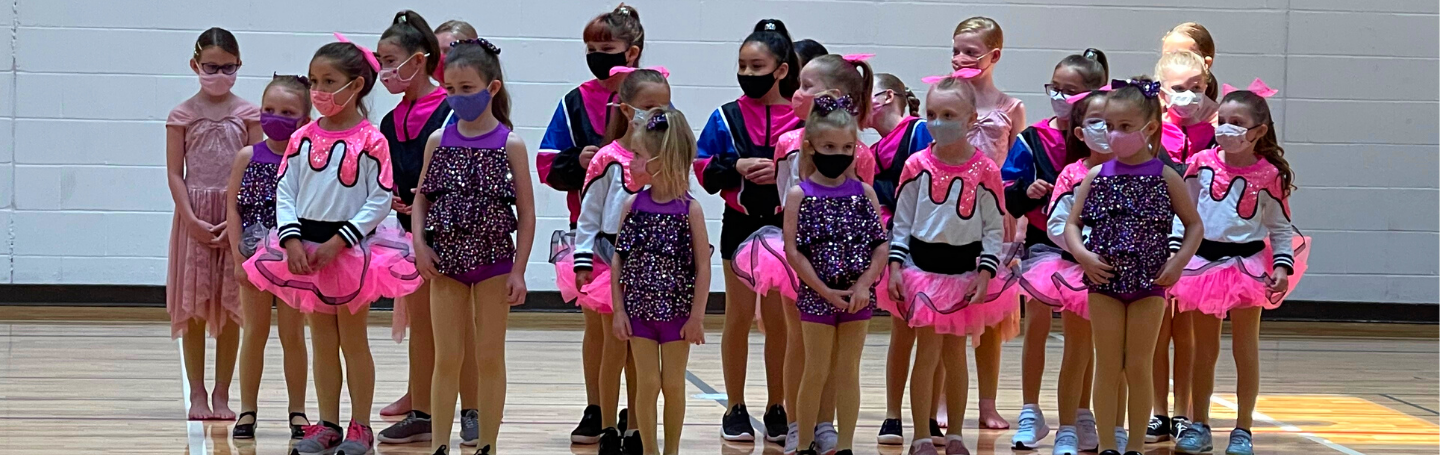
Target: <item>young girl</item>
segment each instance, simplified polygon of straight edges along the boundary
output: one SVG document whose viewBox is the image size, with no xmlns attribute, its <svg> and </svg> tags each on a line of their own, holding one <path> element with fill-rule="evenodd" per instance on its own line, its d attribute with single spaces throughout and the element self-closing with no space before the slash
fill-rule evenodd
<svg viewBox="0 0 1440 455">
<path fill-rule="evenodd" d="M 873 188 L 853 177 L 859 127 L 869 106 L 850 101 L 837 90 L 815 97 L 799 158 L 803 181 L 787 191 L 784 218 L 786 254 L 803 283 L 798 295 L 799 329 L 804 334 L 804 370 L 793 407 L 799 427 L 798 442 L 802 454 L 838 453 L 850 455 L 860 399 L 859 364 L 871 312 L 876 282 L 883 270 L 887 253 L 884 228 L 879 217 L 879 206 Z M 823 448 L 816 439 L 817 420 L 830 420 L 831 412 L 821 416 L 821 399 L 827 388 L 836 394 L 834 414 L 838 414 L 839 432 L 836 442 Z M 807 87 L 802 74 L 802 92 Z"/>
<path fill-rule="evenodd" d="M 229 386 L 233 376 L 239 340 L 241 313 L 228 245 L 225 188 L 236 152 L 246 145 L 261 142 L 258 108 L 230 92 L 241 64 L 237 40 L 228 30 L 212 27 L 201 34 L 195 44 L 190 66 L 199 79 L 202 90 L 173 109 L 166 120 L 166 147 L 168 182 L 175 209 L 170 240 L 166 294 L 172 337 L 182 337 L 186 374 L 191 390 L 189 420 L 227 420 L 236 418 L 228 405 Z M 205 333 L 207 329 L 217 340 L 214 395 L 210 395 L 204 382 L 205 366 Z"/>
<path fill-rule="evenodd" d="M 437 81 L 443 83 L 444 66 L 445 56 L 451 49 L 453 43 L 463 40 L 478 39 L 478 33 L 474 27 L 466 21 L 458 20 L 448 20 L 435 28 L 434 34 L 440 47 L 439 62 L 431 76 Z"/>
<path fill-rule="evenodd" d="M 637 67 L 644 49 L 644 29 L 635 8 L 623 3 L 610 12 L 599 15 L 587 23 L 583 32 L 587 63 L 595 78 L 580 85 L 562 98 L 542 139 L 536 159 L 537 171 L 541 182 L 557 190 L 566 191 L 571 231 L 577 227 L 581 211 L 581 195 L 592 159 L 606 142 L 604 134 L 609 123 L 610 104 L 615 102 L 623 78 L 611 76 L 612 67 Z M 571 441 L 580 444 L 596 444 L 600 439 L 606 422 L 613 422 L 614 415 L 601 418 L 600 370 L 609 330 L 598 312 L 579 302 L 584 298 L 595 304 L 609 307 L 609 280 L 588 280 L 583 289 L 577 289 L 573 277 L 575 272 L 573 263 L 559 260 L 557 247 L 575 235 L 558 230 L 552 238 L 552 262 L 556 264 L 557 283 L 563 299 L 579 303 L 585 315 L 585 330 L 582 348 L 582 358 L 588 404 L 580 422 L 571 434 Z"/>
<path fill-rule="evenodd" d="M 240 285 L 240 297 L 245 327 L 240 353 L 241 413 L 232 431 L 234 439 L 254 439 L 258 405 L 257 398 L 264 366 L 265 346 L 270 334 L 271 307 L 275 300 L 274 295 L 257 289 L 247 278 L 242 264 L 255 252 L 256 245 L 275 227 L 275 205 L 279 163 L 293 132 L 310 121 L 309 81 L 303 77 L 276 75 L 263 91 L 260 124 L 267 139 L 240 150 L 232 167 L 227 199 L 227 219 L 238 220 L 239 228 L 226 231 L 235 261 L 235 279 Z M 277 306 L 288 401 L 289 421 L 292 439 L 303 437 L 303 426 L 310 424 L 304 412 L 307 362 L 303 316 L 292 307 L 282 304 Z"/>
<path fill-rule="evenodd" d="M 794 49 L 797 55 L 799 68 L 803 68 L 810 61 L 817 57 L 829 54 L 828 49 L 820 43 L 812 39 L 803 39 L 794 42 Z"/>
<path fill-rule="evenodd" d="M 314 373 L 322 423 L 305 427 L 304 438 L 293 446 L 302 455 L 329 453 L 357 455 L 370 451 L 375 440 L 369 424 L 376 374 L 368 343 L 367 324 L 369 304 L 380 297 L 401 297 L 415 291 L 422 282 L 413 262 L 409 236 L 398 228 L 379 226 L 390 211 L 393 187 L 388 145 L 381 133 L 368 121 L 363 99 L 373 88 L 380 65 L 369 50 L 352 43 L 337 33 L 341 41 L 320 47 L 310 62 L 311 100 L 322 118 L 296 131 L 280 165 L 276 201 L 277 227 L 244 265 L 251 282 L 308 315 L 314 352 Z M 342 370 L 349 388 L 352 420 L 343 437 L 339 425 Z M 342 351 L 345 357 L 343 371 L 340 359 Z"/>
<path fill-rule="evenodd" d="M 1182 50 L 1187 50 L 1203 56 L 1207 70 L 1212 67 L 1216 52 L 1216 47 L 1214 39 L 1206 27 L 1196 22 L 1185 22 L 1175 26 L 1162 37 L 1161 55 Z M 1204 90 L 1204 94 L 1212 99 L 1216 99 L 1220 96 L 1218 83 L 1214 75 L 1210 73 L 1207 78 L 1206 90 Z"/>
<path fill-rule="evenodd" d="M 1023 244 L 1027 251 L 1041 244 L 1053 249 L 1057 247 L 1046 234 L 1046 206 L 1059 171 L 1090 153 L 1082 142 L 1071 148 L 1071 112 L 1074 106 L 1069 99 L 1099 88 L 1108 82 L 1108 62 L 1103 52 L 1096 49 L 1086 49 L 1083 53 L 1068 55 L 1055 66 L 1050 83 L 1044 86 L 1055 116 L 1040 121 L 1022 131 L 1002 170 L 1002 177 L 1006 183 L 1005 195 L 1007 213 L 1022 214 L 1027 221 Z M 1016 449 L 1032 449 L 1051 431 L 1038 405 L 1045 364 L 1045 345 L 1051 329 L 1052 310 L 1058 311 L 1060 307 L 1047 305 L 1036 299 L 1027 299 L 1025 304 L 1026 322 L 1022 366 L 1022 391 L 1023 405 L 1011 443 Z"/>
<path fill-rule="evenodd" d="M 776 165 L 773 159 L 779 136 L 800 126 L 788 99 L 798 86 L 799 67 L 791 38 L 782 21 L 766 19 L 759 22 L 740 48 L 738 81 L 745 96 L 722 106 L 712 113 L 698 140 L 697 180 L 710 194 L 721 193 L 727 204 L 723 215 L 720 247 L 725 278 L 726 320 L 721 342 L 722 366 L 729 409 L 722 420 L 722 438 L 732 441 L 753 441 L 754 433 L 744 399 L 746 367 L 748 360 L 748 334 L 755 317 L 757 296 L 734 271 L 733 264 L 740 243 L 765 226 L 781 225 L 779 193 L 775 184 Z M 783 368 L 787 333 L 779 293 L 766 294 L 760 306 L 765 336 L 765 357 L 768 398 L 764 421 L 767 441 L 777 442 L 785 438 L 787 418 L 782 404 L 784 396 Z"/>
<path fill-rule="evenodd" d="M 509 307 L 525 303 L 526 288 L 524 274 L 534 235 L 535 216 L 525 145 L 520 136 L 512 132 L 509 118 L 510 98 L 504 86 L 498 47 L 483 39 L 456 42 L 446 62 L 446 93 L 459 122 L 434 133 L 428 138 L 415 212 L 425 223 L 414 239 L 417 267 L 432 283 L 432 322 L 435 328 L 435 369 L 431 391 L 436 437 L 430 441 L 436 455 L 448 454 L 457 387 L 465 383 L 462 366 L 466 357 L 475 357 L 482 376 L 479 381 L 479 454 L 494 453 L 506 395 L 505 336 Z M 487 347 L 471 353 L 467 333 L 473 333 L 475 344 Z"/>
<path fill-rule="evenodd" d="M 1143 444 L 1140 436 L 1151 402 L 1151 360 L 1166 305 L 1164 298 L 1165 286 L 1173 284 L 1203 237 L 1202 226 L 1179 175 L 1156 158 L 1160 151 L 1160 84 L 1144 78 L 1112 82 L 1113 91 L 1106 96 L 1105 113 L 1106 139 L 1115 159 L 1090 170 L 1075 192 L 1074 208 L 1065 226 L 1065 240 L 1085 274 L 1095 350 L 1094 395 L 1097 421 L 1114 423 L 1118 409 L 1117 396 L 1123 380 L 1129 390 L 1129 433 L 1125 454 L 1138 453 Z M 1167 240 L 1172 219 L 1178 215 L 1185 228 L 1185 238 L 1179 252 L 1167 259 Z M 1116 434 L 1101 431 L 1099 447 L 1102 455 L 1119 455 Z M 1082 229 L 1090 228 L 1088 237 L 1082 236 Z"/>
<path fill-rule="evenodd" d="M 1254 453 L 1250 428 L 1259 387 L 1258 335 L 1262 309 L 1276 309 L 1299 281 L 1307 265 L 1308 239 L 1301 237 L 1291 223 L 1287 197 L 1294 188 L 1294 175 L 1277 140 L 1267 98 L 1276 92 L 1257 79 L 1247 91 L 1228 88 L 1219 109 L 1218 148 L 1205 151 L 1190 160 L 1185 178 L 1205 226 L 1205 237 L 1182 277 L 1172 289 L 1180 312 L 1194 311 L 1196 353 L 1192 383 L 1193 423 L 1180 434 L 1175 446 L 1178 453 L 1198 453 L 1212 451 L 1209 405 L 1214 386 L 1214 367 L 1219 354 L 1222 319 L 1229 314 L 1237 378 L 1238 416 L 1226 450 L 1227 455 L 1250 455 Z"/>
<path fill-rule="evenodd" d="M 695 139 L 682 113 L 664 106 L 645 111 L 635 106 L 629 135 L 645 169 L 637 170 L 651 175 L 651 185 L 625 200 L 613 261 L 619 272 L 612 275 L 611 283 L 614 300 L 614 330 L 616 338 L 629 343 L 638 371 L 638 395 L 633 417 L 641 439 L 630 438 L 625 441 L 625 453 L 660 454 L 656 432 L 657 418 L 656 399 L 662 390 L 665 397 L 665 455 L 679 454 L 685 409 L 686 368 L 690 344 L 704 344 L 703 316 L 709 293 L 710 264 L 707 258 L 710 250 L 701 207 L 688 196 L 690 169 L 695 156 Z M 643 69 L 629 76 L 634 79 Z"/>
<path fill-rule="evenodd" d="M 924 120 L 920 118 L 920 100 L 894 75 L 882 73 L 876 75 L 876 90 L 872 98 L 872 111 L 869 124 L 882 138 L 870 147 L 876 153 L 877 167 L 874 186 L 882 211 L 881 216 L 886 225 L 890 225 L 896 202 L 896 192 L 904 166 L 909 157 L 927 148 L 932 141 Z M 911 364 L 911 353 L 915 339 L 915 333 L 904 319 L 892 316 L 889 348 L 886 361 L 886 413 L 876 440 L 882 445 L 904 445 L 901 411 L 905 388 Z"/>
<path fill-rule="evenodd" d="M 950 420 L 945 453 L 968 453 L 960 434 L 968 391 L 965 337 L 977 336 L 1018 310 L 1018 298 L 1006 275 L 1000 272 L 1003 229 L 1003 192 L 998 166 L 966 140 L 966 128 L 976 120 L 973 88 L 962 79 L 943 76 L 928 92 L 926 105 L 927 127 L 935 143 L 929 148 L 909 158 L 901 177 L 890 240 L 889 271 L 880 300 L 882 308 L 904 319 L 916 330 L 917 346 L 915 365 L 911 377 L 911 411 L 916 427 L 909 453 L 936 455 L 932 432 L 920 428 L 933 417 L 932 398 L 940 389 L 934 382 L 936 366 L 944 358 L 944 391 Z"/>
<path fill-rule="evenodd" d="M 977 117 L 974 127 L 968 130 L 968 139 L 997 165 L 1006 162 L 1006 157 L 1018 134 L 1016 125 L 1024 125 L 1026 120 L 1024 106 L 1019 99 L 1009 96 L 996 87 L 993 80 L 994 66 L 1000 59 L 1003 46 L 1003 32 L 999 24 L 991 18 L 976 16 L 960 22 L 953 32 L 952 67 L 960 77 L 965 78 L 974 88 Z M 980 427 L 988 429 L 1009 429 L 1009 423 L 997 412 L 994 401 L 998 393 L 998 380 L 1002 342 L 1019 334 L 1019 314 L 1018 309 L 995 328 L 986 330 L 976 345 L 976 361 L 979 378 Z M 1014 214 L 1006 214 L 1003 239 L 1008 242 L 1014 238 Z"/>
<path fill-rule="evenodd" d="M 635 168 L 636 126 L 646 110 L 670 106 L 671 97 L 665 69 L 614 68 L 615 73 L 628 72 L 619 88 L 616 119 L 630 119 L 610 130 L 615 139 L 600 150 L 591 161 L 582 196 L 582 209 L 577 230 L 573 258 L 574 281 L 569 283 L 567 275 L 559 275 L 562 286 L 586 291 L 577 300 L 581 307 L 598 315 L 604 327 L 613 327 L 612 265 L 607 260 L 613 255 L 616 237 L 621 227 L 621 213 L 625 201 L 644 187 L 649 181 L 648 173 Z M 605 431 L 600 438 L 600 453 L 618 453 L 621 434 L 627 432 L 616 421 L 621 372 L 626 366 L 629 347 L 623 340 L 616 338 L 612 329 L 603 334 L 603 347 L 599 374 L 600 414 Z M 631 377 L 627 382 L 632 389 L 637 385 L 637 378 Z M 635 392 L 629 392 L 626 397 L 633 405 Z M 638 433 L 631 433 L 632 439 L 639 438 Z"/>
</svg>

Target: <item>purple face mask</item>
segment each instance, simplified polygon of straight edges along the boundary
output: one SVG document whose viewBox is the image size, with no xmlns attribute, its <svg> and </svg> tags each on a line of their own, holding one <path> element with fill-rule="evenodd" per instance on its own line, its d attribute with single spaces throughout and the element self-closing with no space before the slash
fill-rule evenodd
<svg viewBox="0 0 1440 455">
<path fill-rule="evenodd" d="M 301 119 L 289 117 L 271 113 L 266 113 L 262 112 L 260 116 L 260 124 L 267 138 L 274 140 L 283 141 L 288 140 L 298 128 Z"/>
</svg>

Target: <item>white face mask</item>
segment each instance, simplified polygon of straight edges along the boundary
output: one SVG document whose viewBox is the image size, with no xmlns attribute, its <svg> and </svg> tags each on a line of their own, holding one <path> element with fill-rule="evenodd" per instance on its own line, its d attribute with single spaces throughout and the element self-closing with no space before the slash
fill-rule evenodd
<svg viewBox="0 0 1440 455">
<path fill-rule="evenodd" d="M 1180 92 L 1169 92 L 1170 104 L 1169 108 L 1173 115 L 1181 119 L 1191 119 L 1206 106 L 1213 103 L 1207 96 L 1202 93 L 1197 93 L 1194 91 L 1188 90 Z"/>
<path fill-rule="evenodd" d="M 1065 94 L 1053 89 L 1049 89 L 1048 94 L 1053 111 L 1057 118 L 1063 119 L 1068 118 L 1074 106 L 1068 102 Z"/>
<path fill-rule="evenodd" d="M 1108 129 L 1103 119 L 1095 118 L 1086 121 L 1082 128 L 1084 139 L 1088 147 L 1097 152 L 1106 154 L 1111 153 L 1108 138 Z"/>
<path fill-rule="evenodd" d="M 1223 124 L 1216 128 L 1215 133 L 1215 140 L 1222 149 L 1228 152 L 1243 152 L 1252 147 L 1251 141 L 1247 139 L 1246 135 L 1249 129 L 1233 124 Z"/>
</svg>

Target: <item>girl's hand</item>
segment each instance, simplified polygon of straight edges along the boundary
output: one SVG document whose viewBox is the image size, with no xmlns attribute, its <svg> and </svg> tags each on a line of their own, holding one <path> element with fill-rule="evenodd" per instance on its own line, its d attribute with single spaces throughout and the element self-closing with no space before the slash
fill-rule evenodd
<svg viewBox="0 0 1440 455">
<path fill-rule="evenodd" d="M 228 222 L 222 222 L 213 226 L 211 232 L 214 237 L 209 241 L 209 247 L 218 249 L 228 248 L 229 244 L 229 240 L 227 231 L 229 228 Z"/>
<path fill-rule="evenodd" d="M 581 166 L 582 167 L 588 169 L 590 162 L 597 153 L 599 148 L 595 146 L 585 146 L 579 155 L 578 160 Z"/>
<path fill-rule="evenodd" d="M 868 307 L 874 297 L 871 291 L 873 283 L 862 280 L 856 283 L 850 290 L 851 294 L 849 301 L 850 305 L 846 311 L 853 314 Z"/>
<path fill-rule="evenodd" d="M 816 290 L 826 301 L 836 308 L 842 311 L 848 311 L 850 306 L 848 299 L 852 296 L 852 292 L 848 290 L 837 290 L 826 287 Z"/>
<path fill-rule="evenodd" d="M 583 293 L 583 288 L 592 282 L 592 270 L 576 271 L 576 278 L 575 280 L 577 288 L 577 292 Z"/>
<path fill-rule="evenodd" d="M 621 341 L 627 341 L 632 337 L 632 332 L 630 322 L 624 311 L 615 311 L 613 314 L 613 331 L 616 338 Z"/>
<path fill-rule="evenodd" d="M 1049 196 L 1053 189 L 1053 185 L 1043 180 L 1037 180 L 1027 187 L 1026 195 L 1032 199 L 1041 199 Z"/>
<path fill-rule="evenodd" d="M 692 314 L 682 328 L 681 333 L 683 340 L 692 344 L 698 345 L 705 344 L 705 337 L 703 325 L 703 315 L 696 315 Z"/>
<path fill-rule="evenodd" d="M 1096 284 L 1107 284 L 1113 276 L 1113 267 L 1104 262 L 1102 258 L 1092 252 L 1084 251 L 1075 255 L 1076 260 L 1081 266 L 1087 278 Z"/>
<path fill-rule="evenodd" d="M 317 271 L 326 267 L 337 255 L 345 246 L 343 241 L 338 237 L 332 237 L 331 239 L 320 245 L 310 257 L 310 265 L 311 269 Z"/>
<path fill-rule="evenodd" d="M 248 275 L 243 266 L 244 260 L 236 260 L 234 267 L 234 278 L 237 283 L 244 283 L 248 282 Z"/>
<path fill-rule="evenodd" d="M 988 286 L 992 278 L 989 274 L 982 272 L 977 274 L 977 278 L 973 280 L 968 287 L 967 294 L 969 297 L 968 301 L 970 305 L 978 305 L 986 302 L 988 295 Z"/>
<path fill-rule="evenodd" d="M 1277 267 L 1274 271 L 1270 286 L 1271 292 L 1278 293 L 1282 293 L 1287 291 L 1289 287 L 1288 282 L 1289 269 L 1282 267 Z"/>
<path fill-rule="evenodd" d="M 307 275 L 312 273 L 309 259 L 301 240 L 292 238 L 285 242 L 284 247 L 286 251 L 287 263 L 290 273 L 298 275 Z"/>
<path fill-rule="evenodd" d="M 392 209 L 398 213 L 408 215 L 412 214 L 412 206 L 405 204 L 401 198 L 397 196 L 392 196 Z"/>
<path fill-rule="evenodd" d="M 892 266 L 889 275 L 889 279 L 887 289 L 892 300 L 899 302 L 904 302 L 904 294 L 903 273 L 899 266 Z"/>
<path fill-rule="evenodd" d="M 1184 264 L 1182 264 L 1172 258 L 1167 261 L 1159 274 L 1154 280 L 1154 284 L 1161 286 L 1170 286 L 1176 283 L 1180 277 L 1184 268 Z"/>
<path fill-rule="evenodd" d="M 744 158 L 737 161 L 736 168 L 742 175 L 746 179 L 758 184 L 769 184 L 774 183 L 775 175 L 775 165 L 772 160 L 763 158 Z"/>
<path fill-rule="evenodd" d="M 213 246 L 212 242 L 215 236 L 215 226 L 198 218 L 191 220 L 187 227 L 186 231 L 195 241 L 208 246 Z"/>
<path fill-rule="evenodd" d="M 525 303 L 527 292 L 526 282 L 523 275 L 523 271 L 516 269 L 509 274 L 507 280 L 508 304 L 511 306 L 517 306 Z"/>
<path fill-rule="evenodd" d="M 436 280 L 440 275 L 435 266 L 436 254 L 430 246 L 422 244 L 415 246 L 415 264 L 418 272 L 427 280 Z"/>
</svg>

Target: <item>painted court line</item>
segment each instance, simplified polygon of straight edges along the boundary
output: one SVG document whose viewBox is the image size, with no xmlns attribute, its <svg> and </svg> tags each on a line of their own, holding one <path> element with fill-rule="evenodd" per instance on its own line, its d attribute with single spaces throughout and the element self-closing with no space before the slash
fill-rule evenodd
<svg viewBox="0 0 1440 455">
<path fill-rule="evenodd" d="M 181 367 L 180 374 L 182 385 L 182 406 L 181 413 L 186 416 L 188 455 L 207 455 L 202 422 L 189 420 L 188 416 L 189 404 L 189 399 L 191 390 L 186 376 L 185 361 L 183 351 L 183 341 L 176 339 L 178 349 L 179 347 L 179 354 Z"/>
<path fill-rule="evenodd" d="M 1263 413 L 1256 410 L 1252 415 L 1255 420 L 1263 421 L 1278 428 L 1287 433 L 1296 435 L 1311 441 L 1348 455 L 1366 455 L 1363 453 L 1330 441 L 1326 439 L 1304 431 L 1298 427 L 1277 420 L 1270 417 Z M 1212 395 L 1211 399 L 1214 403 L 1219 404 L 1233 411 L 1238 412 L 1238 406 L 1235 404 L 1217 395 Z"/>
</svg>

